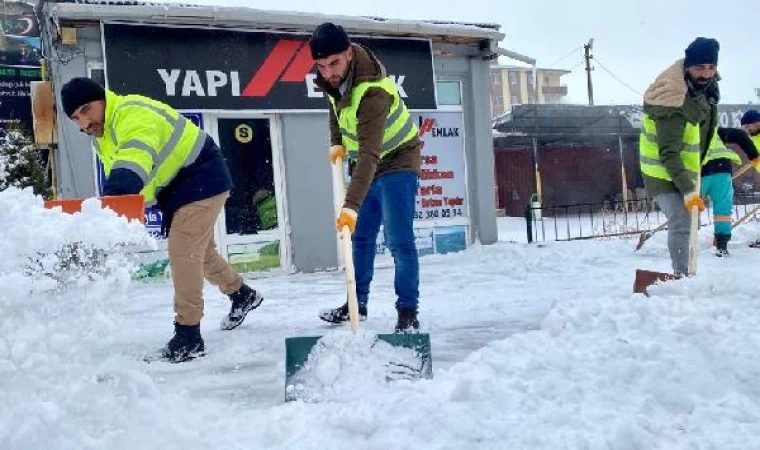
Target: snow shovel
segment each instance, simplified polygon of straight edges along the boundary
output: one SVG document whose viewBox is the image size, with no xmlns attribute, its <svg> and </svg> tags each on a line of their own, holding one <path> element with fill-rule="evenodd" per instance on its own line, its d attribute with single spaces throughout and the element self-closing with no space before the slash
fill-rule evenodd
<svg viewBox="0 0 760 450">
<path fill-rule="evenodd" d="M 125 217 L 129 220 L 138 220 L 143 224 L 145 211 L 144 200 L 142 194 L 135 194 L 133 195 L 109 196 L 104 196 L 99 198 L 103 208 L 108 208 L 117 213 L 117 215 Z M 57 207 L 61 207 L 63 212 L 69 214 L 73 214 L 81 211 L 82 202 L 86 199 L 80 198 L 74 199 L 48 200 L 43 203 L 45 207 L 51 209 Z"/>
<path fill-rule="evenodd" d="M 653 235 L 667 227 L 668 222 L 666 221 L 653 230 L 649 230 L 643 231 L 640 234 L 639 240 L 636 246 L 635 251 L 637 251 L 641 249 L 647 240 L 649 240 Z M 736 179 L 742 175 L 755 165 L 751 163 L 747 163 L 739 169 L 735 175 L 733 175 L 732 180 Z"/>
<path fill-rule="evenodd" d="M 322 336 L 310 336 L 285 338 L 286 352 L 286 372 L 285 395 L 286 401 L 298 400 L 298 392 L 293 389 L 296 376 L 301 368 L 305 366 L 312 350 Z M 419 359 L 419 365 L 413 369 L 417 378 L 432 378 L 432 358 L 429 334 L 423 333 L 395 333 L 393 334 L 377 334 L 377 340 L 386 342 L 394 347 L 401 347 L 413 350 Z M 351 242 L 351 234 L 349 229 L 346 225 L 341 231 L 342 251 L 346 274 L 347 298 L 349 317 L 349 324 L 352 335 L 356 335 L 359 328 L 359 317 Z M 336 199 L 343 199 L 345 195 L 342 159 L 338 160 L 333 166 L 333 192 Z"/>
<path fill-rule="evenodd" d="M 699 216 L 699 208 L 693 207 L 690 213 L 690 233 L 689 238 L 688 277 L 696 276 L 697 263 Z M 655 283 L 667 281 L 680 278 L 674 274 L 637 269 L 634 284 L 634 293 L 641 293 L 648 296 L 647 288 Z M 699 194 L 701 185 L 701 176 L 697 176 L 696 187 L 695 189 Z"/>
</svg>

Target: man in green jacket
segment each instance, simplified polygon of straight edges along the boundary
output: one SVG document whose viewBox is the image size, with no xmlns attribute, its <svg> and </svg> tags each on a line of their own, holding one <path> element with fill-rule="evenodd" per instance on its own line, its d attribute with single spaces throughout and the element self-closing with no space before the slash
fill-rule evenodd
<svg viewBox="0 0 760 450">
<path fill-rule="evenodd" d="M 705 206 L 696 187 L 704 158 L 717 142 L 717 105 L 719 98 L 717 79 L 717 68 L 719 45 L 715 39 L 697 38 L 685 50 L 685 58 L 677 61 L 657 77 L 644 94 L 644 113 L 640 143 L 640 163 L 646 189 L 657 202 L 669 221 L 668 246 L 674 273 L 678 276 L 688 276 L 688 246 L 690 230 L 690 212 L 693 207 L 704 210 Z"/>
</svg>

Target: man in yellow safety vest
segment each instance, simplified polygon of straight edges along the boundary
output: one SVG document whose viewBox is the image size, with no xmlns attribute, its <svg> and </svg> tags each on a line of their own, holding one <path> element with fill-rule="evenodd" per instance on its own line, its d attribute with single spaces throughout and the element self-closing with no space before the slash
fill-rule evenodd
<svg viewBox="0 0 760 450">
<path fill-rule="evenodd" d="M 310 50 L 318 68 L 317 85 L 327 93 L 329 109 L 330 150 L 329 157 L 333 163 L 340 157 L 350 156 L 352 172 L 344 203 L 336 223 L 339 230 L 347 224 L 352 232 L 353 252 L 360 317 L 366 318 L 370 284 L 372 280 L 377 238 L 381 223 L 384 228 L 385 242 L 394 258 L 396 305 L 398 316 L 396 332 L 405 332 L 418 330 L 419 266 L 413 227 L 420 162 L 421 143 L 418 137 L 418 130 L 393 80 L 387 76 L 384 66 L 370 50 L 351 42 L 343 27 L 327 22 L 316 28 L 310 40 Z M 320 319 L 338 324 L 348 320 L 348 307 L 344 306 L 321 312 Z"/>
<path fill-rule="evenodd" d="M 222 329 L 233 329 L 242 323 L 249 311 L 259 306 L 263 299 L 256 290 L 252 289 L 217 252 L 213 234 L 215 222 L 225 203 L 232 185 L 228 168 L 216 143 L 205 132 L 168 105 L 140 95 L 119 95 L 86 78 L 74 78 L 63 86 L 60 94 L 65 114 L 75 122 L 83 132 L 93 137 L 96 154 L 103 164 L 107 179 L 103 191 L 104 195 L 142 194 L 148 206 L 157 205 L 163 212 L 164 227 L 168 230 L 168 251 L 174 288 L 175 329 L 173 337 L 161 351 L 159 357 L 174 362 L 185 361 L 205 354 L 205 345 L 200 333 L 200 322 L 204 311 L 203 292 L 204 277 L 231 298 L 231 309 L 221 324 Z"/>
<path fill-rule="evenodd" d="M 656 201 L 668 219 L 668 247 L 675 276 L 684 276 L 688 274 L 688 246 L 690 230 L 690 210 L 695 207 L 701 211 L 706 209 L 700 193 L 696 188 L 698 179 L 703 171 L 713 165 L 719 165 L 726 159 L 720 154 L 724 149 L 717 135 L 717 105 L 719 98 L 717 79 L 717 69 L 719 46 L 717 40 L 699 37 L 685 49 L 685 58 L 677 61 L 657 77 L 644 94 L 644 114 L 642 122 L 640 141 L 640 165 L 646 189 Z M 730 183 L 730 160 L 728 166 Z M 728 221 L 730 231 L 730 215 Z"/>
</svg>

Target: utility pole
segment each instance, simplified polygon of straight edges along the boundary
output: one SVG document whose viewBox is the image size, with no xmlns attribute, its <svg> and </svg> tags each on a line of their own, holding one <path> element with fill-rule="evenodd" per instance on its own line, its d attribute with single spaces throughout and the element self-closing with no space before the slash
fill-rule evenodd
<svg viewBox="0 0 760 450">
<path fill-rule="evenodd" d="M 593 88 L 591 76 L 592 67 L 590 62 L 593 57 L 591 54 L 591 51 L 593 47 L 593 38 L 591 38 L 588 43 L 589 44 L 584 44 L 585 59 L 586 65 L 587 76 L 589 105 L 594 105 L 593 96 Z"/>
</svg>

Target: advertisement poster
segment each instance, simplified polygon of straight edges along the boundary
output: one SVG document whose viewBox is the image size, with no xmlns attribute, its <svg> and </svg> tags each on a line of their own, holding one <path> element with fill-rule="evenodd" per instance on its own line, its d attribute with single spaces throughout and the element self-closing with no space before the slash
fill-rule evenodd
<svg viewBox="0 0 760 450">
<path fill-rule="evenodd" d="M 423 256 L 435 253 L 434 238 L 434 228 L 417 228 L 414 230 L 415 234 L 415 242 L 417 250 L 419 256 Z"/>
<path fill-rule="evenodd" d="M 420 138 L 425 144 L 422 151 L 421 172 L 416 203 L 415 220 L 420 221 L 430 221 L 446 219 L 464 218 L 468 216 L 466 188 L 464 150 L 463 116 L 462 112 L 433 112 L 412 114 L 418 122 Z"/>
<path fill-rule="evenodd" d="M 468 227 L 464 225 L 454 225 L 452 226 L 442 226 L 419 228 L 414 229 L 417 252 L 420 257 L 433 254 L 443 254 L 464 251 L 467 247 L 467 233 Z M 386 246 L 382 228 L 377 240 L 376 253 L 379 255 L 386 255 L 391 256 L 389 250 Z"/>
<path fill-rule="evenodd" d="M 10 128 L 19 127 L 30 131 L 32 124 L 31 97 L 31 82 L 40 80 L 40 68 L 10 67 L 0 65 L 0 129 L 5 130 Z"/>
<path fill-rule="evenodd" d="M 414 228 L 415 239 L 415 243 L 419 257 L 432 254 L 435 254 L 434 228 Z M 382 226 L 376 244 L 376 254 L 381 255 L 391 254 L 385 243 L 385 239 Z"/>
<path fill-rule="evenodd" d="M 5 2 L 1 6 L 3 13 L 0 17 L 0 26 L 2 30 L 0 37 L 0 92 L 0 130 L 19 127 L 31 131 L 32 123 L 31 92 L 30 88 L 31 82 L 41 80 L 41 70 L 40 30 L 38 26 L 33 4 L 18 2 Z"/>
<path fill-rule="evenodd" d="M 463 118 L 462 112 L 439 112 L 412 113 L 412 117 L 417 121 L 420 135 L 425 144 L 421 154 L 421 173 L 416 199 L 415 224 L 415 239 L 419 255 L 440 254 L 466 250 L 468 243 L 468 226 L 460 223 L 451 224 L 452 220 L 466 219 L 468 215 Z M 377 244 L 377 253 L 381 255 L 389 254 L 381 228 Z"/>
<path fill-rule="evenodd" d="M 436 227 L 434 232 L 435 234 L 435 252 L 441 254 L 456 252 L 465 250 L 467 246 L 467 226 L 449 226 L 447 227 Z"/>
</svg>

